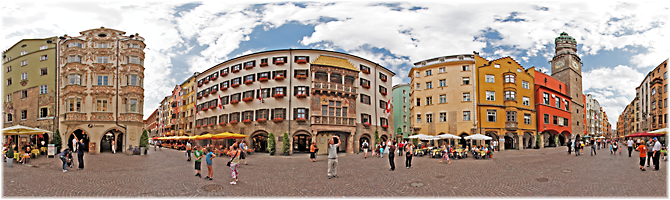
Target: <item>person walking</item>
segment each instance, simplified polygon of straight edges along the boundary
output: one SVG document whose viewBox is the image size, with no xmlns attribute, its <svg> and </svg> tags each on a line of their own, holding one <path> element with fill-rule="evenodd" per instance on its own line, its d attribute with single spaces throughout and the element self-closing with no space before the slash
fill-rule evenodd
<svg viewBox="0 0 670 200">
<path fill-rule="evenodd" d="M 341 142 L 338 135 L 337 137 L 337 135 L 332 137 L 331 138 L 328 145 L 328 179 L 330 179 L 333 177 L 338 178 L 337 174 L 337 170 L 338 160 L 337 150 Z M 337 143 L 335 143 L 335 140 L 337 140 Z"/>
<path fill-rule="evenodd" d="M 399 155 L 400 156 L 402 156 L 403 152 L 403 148 L 405 144 L 405 142 L 402 142 L 402 141 L 398 143 L 398 149 L 397 147 Z"/>
<path fill-rule="evenodd" d="M 627 145 L 629 153 L 629 156 L 630 158 L 633 150 L 633 146 L 634 142 L 633 142 L 632 138 L 629 138 L 628 142 L 627 140 Z"/>
<path fill-rule="evenodd" d="M 195 159 L 194 163 L 195 163 L 196 176 L 200 178 L 201 178 L 201 160 L 204 155 L 203 154 L 202 147 L 195 146 L 194 150 L 195 149 L 194 153 Z"/>
<path fill-rule="evenodd" d="M 388 171 L 394 171 L 395 169 L 395 161 L 394 161 L 396 146 L 396 141 L 393 141 L 388 147 L 390 153 L 388 155 L 390 166 L 390 170 Z"/>
<path fill-rule="evenodd" d="M 411 166 L 412 159 L 414 146 L 413 147 L 413 143 L 409 142 L 408 141 L 406 146 L 405 144 L 405 150 L 406 160 L 405 164 L 407 169 L 409 169 Z"/>
<path fill-rule="evenodd" d="M 116 150 L 116 147 L 114 139 L 113 141 L 112 139 L 111 146 L 113 154 L 115 154 Z"/>
<path fill-rule="evenodd" d="M 442 158 L 440 162 L 441 164 L 445 159 L 449 162 L 446 164 L 450 164 L 451 163 L 449 157 L 450 151 L 451 153 L 451 148 L 449 144 L 443 144 L 442 146 L 443 150 L 443 154 Z"/>
<path fill-rule="evenodd" d="M 368 158 L 367 157 L 368 147 L 369 149 L 369 145 L 367 141 L 368 140 L 364 140 L 363 145 L 362 143 L 362 147 L 364 152 L 364 159 Z"/>
<path fill-rule="evenodd" d="M 580 150 L 579 152 L 580 141 L 576 140 L 575 141 L 573 145 L 573 149 L 575 153 L 576 156 L 579 156 Z"/>
<path fill-rule="evenodd" d="M 650 167 L 652 162 L 653 153 L 654 152 L 648 149 L 647 152 L 647 158 L 646 156 L 647 162 L 647 167 Z M 651 137 L 648 142 L 646 144 L 647 148 L 653 148 L 654 144 L 653 140 Z"/>
<path fill-rule="evenodd" d="M 242 151 L 237 145 L 233 145 L 233 150 L 231 154 L 230 166 L 231 172 L 231 176 L 233 180 L 233 181 L 229 183 L 232 185 L 236 185 L 237 180 L 238 182 L 238 177 L 239 173 L 238 173 L 240 157 L 242 155 Z"/>
<path fill-rule="evenodd" d="M 568 150 L 568 154 L 571 155 L 572 144 L 572 140 L 570 139 L 567 143 L 566 145 Z"/>
<path fill-rule="evenodd" d="M 85 146 L 84 143 L 80 140 L 78 140 L 77 145 L 78 146 L 77 149 L 78 165 L 78 169 L 76 170 L 83 170 L 84 168 L 84 157 L 83 159 Z"/>
<path fill-rule="evenodd" d="M 316 153 L 318 149 L 315 142 L 311 142 L 313 143 L 310 146 L 310 158 L 311 162 L 315 162 L 316 160 Z"/>
<path fill-rule="evenodd" d="M 247 165 L 246 158 L 246 153 L 247 147 L 245 141 L 241 141 L 239 144 L 239 151 L 241 152 L 239 156 L 241 157 L 238 159 L 244 160 L 244 164 Z"/>
<path fill-rule="evenodd" d="M 596 150 L 597 143 L 593 142 L 592 141 L 591 148 L 591 156 L 596 155 L 597 155 Z"/>
<path fill-rule="evenodd" d="M 380 145 L 380 149 L 379 147 L 380 151 L 380 157 L 383 158 L 383 156 L 385 148 L 386 143 L 383 139 Z"/>
<path fill-rule="evenodd" d="M 613 141 L 613 143 L 612 143 L 614 155 L 616 155 L 618 149 L 618 145 L 617 141 Z"/>
<path fill-rule="evenodd" d="M 206 176 L 205 180 L 214 180 L 212 179 L 213 175 L 213 169 L 212 167 L 213 163 L 212 159 L 216 157 L 212 151 L 212 149 L 211 147 L 207 147 L 205 152 L 206 154 L 206 158 L 205 158 L 208 170 L 208 176 Z"/>
<path fill-rule="evenodd" d="M 641 171 L 646 171 L 644 167 L 646 157 L 647 153 L 647 148 L 644 142 L 645 141 L 640 141 L 638 145 L 637 150 L 640 152 L 639 157 L 639 162 Z"/>
<path fill-rule="evenodd" d="M 187 161 L 191 161 L 191 155 L 192 147 L 190 142 L 187 142 L 186 147 L 186 149 Z"/>
<path fill-rule="evenodd" d="M 653 155 L 654 171 L 658 171 L 660 166 L 659 160 L 660 158 L 661 150 L 661 146 L 662 146 L 658 140 L 657 137 L 654 137 L 654 145 L 652 151 L 653 149 Z"/>
<path fill-rule="evenodd" d="M 62 151 L 59 155 L 59 157 L 61 160 L 63 164 L 62 168 L 63 172 L 67 172 L 67 170 L 66 168 L 68 164 L 68 157 L 69 157 L 71 153 L 69 149 L 70 148 L 66 148 L 66 149 Z"/>
</svg>

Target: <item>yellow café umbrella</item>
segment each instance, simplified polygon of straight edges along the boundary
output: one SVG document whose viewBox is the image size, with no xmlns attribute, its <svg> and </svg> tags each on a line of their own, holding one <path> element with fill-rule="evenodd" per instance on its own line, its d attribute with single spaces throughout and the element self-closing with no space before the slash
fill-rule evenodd
<svg viewBox="0 0 670 200">
<path fill-rule="evenodd" d="M 197 136 L 189 136 L 188 139 L 191 140 L 195 140 Z"/>
<path fill-rule="evenodd" d="M 202 135 L 199 135 L 194 138 L 197 140 L 199 140 L 212 139 L 213 135 L 211 134 L 206 134 Z"/>
<path fill-rule="evenodd" d="M 2 133 L 5 135 L 31 135 L 48 133 L 52 133 L 51 131 L 35 128 L 20 125 L 16 125 L 14 126 L 13 126 L 2 129 Z"/>
<path fill-rule="evenodd" d="M 244 138 L 249 137 L 249 136 L 241 134 L 226 132 L 222 133 L 220 133 L 213 136 L 217 139 L 240 139 Z"/>
<path fill-rule="evenodd" d="M 189 140 L 189 137 L 187 136 L 178 136 L 174 138 L 177 140 Z"/>
</svg>

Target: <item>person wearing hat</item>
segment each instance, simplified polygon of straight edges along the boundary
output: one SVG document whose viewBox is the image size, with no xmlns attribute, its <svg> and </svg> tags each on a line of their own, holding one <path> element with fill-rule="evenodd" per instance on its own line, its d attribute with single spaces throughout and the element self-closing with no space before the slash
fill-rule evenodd
<svg viewBox="0 0 670 200">
<path fill-rule="evenodd" d="M 653 153 L 654 151 L 653 155 L 654 171 L 658 171 L 659 169 L 659 161 L 661 150 L 661 145 L 657 138 L 655 136 L 654 140 Z"/>
<path fill-rule="evenodd" d="M 646 158 L 647 148 L 644 143 L 643 141 L 639 141 L 638 144 L 637 150 L 640 152 L 639 157 L 639 162 L 641 171 L 646 171 L 644 168 L 644 166 Z"/>
</svg>

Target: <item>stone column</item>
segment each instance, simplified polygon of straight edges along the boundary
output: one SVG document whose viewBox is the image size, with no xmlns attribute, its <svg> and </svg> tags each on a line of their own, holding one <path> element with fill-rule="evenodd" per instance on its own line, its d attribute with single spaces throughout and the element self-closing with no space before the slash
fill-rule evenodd
<svg viewBox="0 0 670 200">
<path fill-rule="evenodd" d="M 349 136 L 348 137 L 347 148 L 346 153 L 353 154 L 354 152 L 354 136 L 355 132 L 351 132 Z"/>
</svg>

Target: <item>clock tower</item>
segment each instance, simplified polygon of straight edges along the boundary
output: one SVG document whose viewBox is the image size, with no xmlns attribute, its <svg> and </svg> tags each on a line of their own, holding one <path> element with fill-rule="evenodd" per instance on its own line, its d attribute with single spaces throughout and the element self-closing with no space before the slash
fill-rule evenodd
<svg viewBox="0 0 670 200">
<path fill-rule="evenodd" d="M 575 39 L 564 32 L 559 35 L 559 37 L 555 38 L 555 55 L 550 62 L 551 64 L 551 76 L 566 84 L 565 91 L 559 91 L 571 97 L 572 99 L 570 103 L 572 136 L 578 135 L 583 136 L 585 127 L 584 120 L 584 107 L 582 85 L 582 73 L 581 69 L 582 65 L 581 60 L 577 54 L 577 43 Z"/>
</svg>

